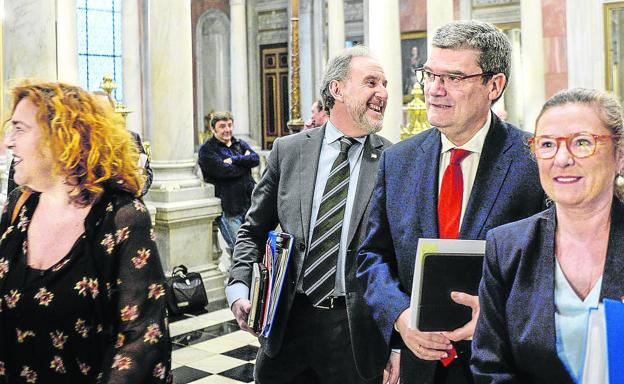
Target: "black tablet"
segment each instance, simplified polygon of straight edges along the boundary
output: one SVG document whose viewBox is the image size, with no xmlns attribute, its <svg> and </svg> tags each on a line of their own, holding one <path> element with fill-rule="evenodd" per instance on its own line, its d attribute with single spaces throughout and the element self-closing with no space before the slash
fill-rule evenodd
<svg viewBox="0 0 624 384">
<path fill-rule="evenodd" d="M 471 308 L 455 303 L 450 296 L 451 291 L 464 292 L 473 295 L 477 295 L 479 285 L 482 275 L 483 254 L 449 253 L 425 253 L 423 257 L 423 263 L 421 280 L 420 297 L 418 309 L 418 330 L 423 331 L 451 331 L 460 327 L 470 321 L 472 312 Z"/>
</svg>

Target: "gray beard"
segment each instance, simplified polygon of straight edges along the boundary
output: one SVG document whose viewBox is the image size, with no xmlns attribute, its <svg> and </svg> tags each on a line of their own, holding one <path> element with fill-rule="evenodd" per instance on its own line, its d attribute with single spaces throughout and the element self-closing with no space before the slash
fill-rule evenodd
<svg viewBox="0 0 624 384">
<path fill-rule="evenodd" d="M 366 114 L 367 108 L 365 104 L 362 109 L 360 106 L 352 104 L 350 98 L 346 103 L 348 113 L 352 119 L 354 121 L 369 134 L 377 133 L 382 129 L 383 125 L 383 119 L 378 123 L 374 123 L 370 121 Z"/>
</svg>

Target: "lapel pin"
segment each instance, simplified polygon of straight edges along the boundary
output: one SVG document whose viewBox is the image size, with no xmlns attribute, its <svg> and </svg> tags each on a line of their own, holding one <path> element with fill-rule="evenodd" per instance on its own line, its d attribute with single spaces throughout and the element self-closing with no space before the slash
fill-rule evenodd
<svg viewBox="0 0 624 384">
<path fill-rule="evenodd" d="M 376 159 L 377 159 L 377 154 L 375 153 L 371 153 L 371 158 Z"/>
</svg>

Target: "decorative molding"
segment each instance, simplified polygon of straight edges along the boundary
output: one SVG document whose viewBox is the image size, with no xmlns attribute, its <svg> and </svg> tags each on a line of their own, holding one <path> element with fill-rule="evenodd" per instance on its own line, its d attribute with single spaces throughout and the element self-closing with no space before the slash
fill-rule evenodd
<svg viewBox="0 0 624 384">
<path fill-rule="evenodd" d="M 362 20 L 355 22 L 350 22 L 345 24 L 345 40 L 353 40 L 354 38 L 358 38 L 360 43 L 363 43 L 362 39 L 364 35 L 364 24 Z"/>
<path fill-rule="evenodd" d="M 200 16 L 196 26 L 195 41 L 196 95 L 196 132 L 199 138 L 204 130 L 204 117 L 211 109 L 220 110 L 231 110 L 231 103 L 230 64 L 230 19 L 223 11 L 216 9 L 209 9 Z"/>
<path fill-rule="evenodd" d="M 263 45 L 281 43 L 287 43 L 289 38 L 288 30 L 274 30 L 272 31 L 262 31 L 258 33 L 258 45 Z"/>
<path fill-rule="evenodd" d="M 364 5 L 360 0 L 359 2 L 345 1 L 345 7 L 344 14 L 345 22 L 350 23 L 348 22 L 353 22 L 362 21 L 364 16 Z"/>
<path fill-rule="evenodd" d="M 477 9 L 473 9 L 472 15 L 472 19 L 488 22 L 495 24 L 514 23 L 520 22 L 521 17 L 520 6 L 519 4 L 514 4 L 510 6 L 498 7 L 490 7 Z"/>
<path fill-rule="evenodd" d="M 472 4 L 474 8 L 487 7 L 502 5 L 516 4 L 520 5 L 520 0 L 472 0 Z"/>
<path fill-rule="evenodd" d="M 257 0 L 256 9 L 258 13 L 276 10 L 282 10 L 286 12 L 288 8 L 288 0 Z"/>
<path fill-rule="evenodd" d="M 268 12 L 259 12 L 257 20 L 258 20 L 258 31 L 281 30 L 288 30 L 288 15 L 286 9 L 282 9 L 280 10 L 275 10 Z"/>
</svg>

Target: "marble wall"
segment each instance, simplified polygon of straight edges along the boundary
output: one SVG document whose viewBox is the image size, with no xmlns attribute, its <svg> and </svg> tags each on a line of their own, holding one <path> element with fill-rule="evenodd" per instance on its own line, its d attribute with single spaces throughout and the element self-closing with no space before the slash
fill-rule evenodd
<svg viewBox="0 0 624 384">
<path fill-rule="evenodd" d="M 400 0 L 399 4 L 400 8 L 400 24 L 401 32 L 426 31 L 427 27 L 427 13 L 426 0 Z"/>
<path fill-rule="evenodd" d="M 195 54 L 194 58 L 195 76 L 195 91 L 196 106 L 195 113 L 196 135 L 203 132 L 205 127 L 204 116 L 211 111 L 231 111 L 230 88 L 230 69 L 231 65 L 230 46 L 230 20 L 224 12 L 218 9 L 208 9 L 199 19 L 195 32 Z"/>
<path fill-rule="evenodd" d="M 542 18 L 544 46 L 545 80 L 545 95 L 547 99 L 559 90 L 567 88 L 568 84 L 568 79 L 566 43 L 566 0 L 542 0 Z"/>
<path fill-rule="evenodd" d="M 4 73 L 3 77 L 5 86 L 9 85 L 17 79 L 29 77 L 34 77 L 47 80 L 53 80 L 57 78 L 57 52 L 55 24 L 55 18 L 50 16 L 56 14 L 56 3 L 48 0 L 24 0 L 22 1 L 8 1 L 4 3 L 3 56 Z"/>
</svg>

